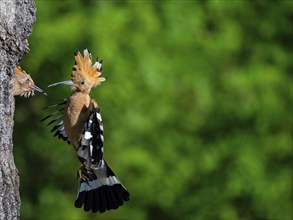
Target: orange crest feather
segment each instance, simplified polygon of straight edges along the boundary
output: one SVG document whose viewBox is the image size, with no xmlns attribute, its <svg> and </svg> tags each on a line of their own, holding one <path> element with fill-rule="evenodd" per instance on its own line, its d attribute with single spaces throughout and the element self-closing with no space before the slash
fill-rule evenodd
<svg viewBox="0 0 293 220">
<path fill-rule="evenodd" d="M 104 77 L 99 77 L 102 73 L 102 67 L 101 69 L 102 64 L 102 60 L 100 61 L 97 60 L 94 64 L 93 66 L 92 63 L 92 56 L 90 52 L 86 49 L 84 51 L 84 56 L 78 51 L 76 50 L 74 54 L 75 54 L 75 62 L 72 73 L 72 81 L 74 81 L 74 78 L 86 78 L 94 84 L 98 84 L 101 82 L 105 81 L 107 79 Z"/>
</svg>

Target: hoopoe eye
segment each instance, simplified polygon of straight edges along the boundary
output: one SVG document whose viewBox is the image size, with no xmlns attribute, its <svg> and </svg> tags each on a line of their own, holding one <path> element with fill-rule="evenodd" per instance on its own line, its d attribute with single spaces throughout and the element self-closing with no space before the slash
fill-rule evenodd
<svg viewBox="0 0 293 220">
<path fill-rule="evenodd" d="M 83 81 L 80 82 L 82 86 L 83 85 L 86 83 Z"/>
<path fill-rule="evenodd" d="M 31 80 L 27 78 L 25 81 L 26 84 L 27 82 L 27 85 L 30 81 Z"/>
</svg>

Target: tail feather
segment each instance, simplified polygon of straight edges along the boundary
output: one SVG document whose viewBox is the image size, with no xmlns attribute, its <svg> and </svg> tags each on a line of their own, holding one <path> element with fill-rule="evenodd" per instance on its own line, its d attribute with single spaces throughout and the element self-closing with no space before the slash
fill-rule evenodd
<svg viewBox="0 0 293 220">
<path fill-rule="evenodd" d="M 117 209 L 119 206 L 123 204 L 124 203 L 119 203 L 119 202 L 116 197 L 114 190 L 109 190 L 106 192 L 108 192 L 110 200 L 111 200 L 111 207 L 112 205 L 113 209 Z"/>
<path fill-rule="evenodd" d="M 129 192 L 121 185 L 115 185 L 113 188 L 114 192 L 118 202 L 120 201 L 120 202 L 124 200 L 124 201 L 128 201 L 129 199 Z M 123 204 L 122 202 L 121 206 Z"/>
<path fill-rule="evenodd" d="M 107 186 L 103 186 L 99 189 L 96 189 L 99 191 L 99 195 L 101 199 L 100 208 L 99 212 L 100 211 L 102 213 L 106 211 L 108 206 L 108 198 L 106 196 L 106 189 L 104 189 L 108 187 Z"/>
<path fill-rule="evenodd" d="M 95 213 L 99 211 L 100 209 L 101 200 L 99 195 L 99 191 L 98 190 L 94 190 L 94 195 L 93 202 L 94 200 L 93 205 L 92 212 Z"/>
<path fill-rule="evenodd" d="M 93 196 L 94 192 L 92 190 L 88 191 L 85 195 L 84 206 L 84 210 L 86 211 L 90 211 L 92 209 L 93 205 Z"/>
<path fill-rule="evenodd" d="M 124 202 L 129 200 L 129 193 L 106 163 L 104 162 L 101 167 L 96 170 L 93 170 L 94 174 L 88 175 L 87 174 L 88 180 L 81 179 L 77 198 L 75 202 L 75 207 L 79 208 L 83 207 L 85 211 L 99 212 L 103 213 L 107 210 L 116 209 L 120 206 L 122 206 Z"/>
<path fill-rule="evenodd" d="M 81 208 L 85 201 L 85 199 L 86 191 L 82 192 L 79 192 L 78 197 L 75 202 L 75 204 L 74 204 L 76 208 Z"/>
</svg>

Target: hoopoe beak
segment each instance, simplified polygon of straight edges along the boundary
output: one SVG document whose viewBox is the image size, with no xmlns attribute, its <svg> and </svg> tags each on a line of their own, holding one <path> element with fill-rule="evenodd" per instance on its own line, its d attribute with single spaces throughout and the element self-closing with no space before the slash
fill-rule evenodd
<svg viewBox="0 0 293 220">
<path fill-rule="evenodd" d="M 31 86 L 34 91 L 37 91 L 45 95 L 47 95 L 47 93 L 46 93 L 41 89 L 35 85 L 33 85 Z"/>
<path fill-rule="evenodd" d="M 54 83 L 48 86 L 49 87 L 60 85 L 65 85 L 74 86 L 75 85 L 70 79 L 69 81 L 65 81 Z"/>
</svg>

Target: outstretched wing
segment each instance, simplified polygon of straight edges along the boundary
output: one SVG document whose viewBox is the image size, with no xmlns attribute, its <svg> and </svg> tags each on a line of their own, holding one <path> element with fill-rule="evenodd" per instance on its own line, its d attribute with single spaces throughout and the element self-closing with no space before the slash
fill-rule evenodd
<svg viewBox="0 0 293 220">
<path fill-rule="evenodd" d="M 68 137 L 65 132 L 64 128 L 63 117 L 63 113 L 65 105 L 66 105 L 67 99 L 65 99 L 60 103 L 56 104 L 45 108 L 45 109 L 49 109 L 61 106 L 61 109 L 58 110 L 50 114 L 42 119 L 41 122 L 44 121 L 51 119 L 50 120 L 47 124 L 47 126 L 52 125 L 54 125 L 50 132 L 55 132 L 54 135 L 55 138 L 57 136 L 58 138 L 63 140 L 70 144 L 70 141 Z"/>
<path fill-rule="evenodd" d="M 84 162 L 89 166 L 93 167 L 97 167 L 101 165 L 103 154 L 104 132 L 100 110 L 98 107 L 93 107 L 91 110 L 90 116 L 85 125 L 80 144 L 77 154 L 80 160 L 84 163 Z"/>
</svg>

